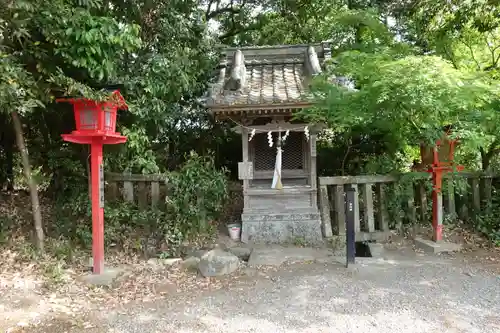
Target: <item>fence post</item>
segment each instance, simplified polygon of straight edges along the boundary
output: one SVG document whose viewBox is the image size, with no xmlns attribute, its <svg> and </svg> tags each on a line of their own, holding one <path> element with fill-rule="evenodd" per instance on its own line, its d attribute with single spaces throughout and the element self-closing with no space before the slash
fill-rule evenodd
<svg viewBox="0 0 500 333">
<path fill-rule="evenodd" d="M 481 184 L 482 190 L 481 188 L 481 193 L 483 197 L 483 205 L 486 209 L 487 212 L 491 212 L 492 189 L 492 176 L 489 174 L 484 174 L 481 180 Z"/>
<path fill-rule="evenodd" d="M 426 222 L 428 206 L 427 205 L 427 194 L 425 185 L 425 181 L 420 181 L 417 183 L 418 189 L 418 196 L 420 212 L 420 220 L 423 224 L 424 223 Z"/>
<path fill-rule="evenodd" d="M 355 198 L 357 194 L 356 190 L 351 186 L 347 186 L 346 193 L 346 205 L 345 210 L 346 214 L 346 268 L 350 263 L 353 264 L 355 263 L 355 222 L 356 202 Z"/>
<path fill-rule="evenodd" d="M 363 196 L 363 219 L 365 223 L 365 227 L 367 228 L 367 231 L 371 233 L 375 231 L 374 209 L 373 208 L 373 192 L 372 187 L 373 187 L 371 183 L 366 183 L 368 184 L 363 184 L 363 188 L 362 192 Z"/>
<path fill-rule="evenodd" d="M 387 210 L 386 198 L 384 188 L 385 184 L 383 183 L 377 183 L 376 188 L 377 195 L 378 197 L 379 207 L 377 211 L 378 218 L 380 225 L 380 229 L 383 231 L 389 231 L 388 213 Z"/>
<path fill-rule="evenodd" d="M 326 185 L 320 185 L 319 196 L 319 203 L 322 222 L 323 231 L 323 235 L 325 238 L 329 238 L 333 236 L 331 219 L 330 212 L 330 208 L 328 194 L 328 190 Z"/>
<path fill-rule="evenodd" d="M 160 186 L 158 181 L 155 181 L 151 182 L 151 206 L 154 208 L 158 205 L 160 193 Z"/>
<path fill-rule="evenodd" d="M 124 180 L 123 191 L 124 200 L 128 202 L 133 203 L 134 201 L 134 186 L 132 182 L 128 180 Z M 127 176 L 130 176 L 131 174 L 132 173 L 128 170 L 127 170 L 123 172 L 124 178 L 127 179 L 126 175 Z"/>
</svg>

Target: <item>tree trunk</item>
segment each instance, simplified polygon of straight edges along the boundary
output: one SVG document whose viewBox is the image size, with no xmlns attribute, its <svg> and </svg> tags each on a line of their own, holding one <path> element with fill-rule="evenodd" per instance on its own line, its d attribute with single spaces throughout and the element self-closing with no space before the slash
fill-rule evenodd
<svg viewBox="0 0 500 333">
<path fill-rule="evenodd" d="M 6 182 L 6 187 L 7 191 L 13 191 L 14 189 L 14 154 L 13 150 L 14 148 L 13 143 L 9 142 L 10 145 L 4 147 L 5 151 L 6 161 L 5 168 L 5 172 L 7 177 Z"/>
<path fill-rule="evenodd" d="M 13 122 L 17 145 L 21 154 L 24 173 L 27 180 L 30 192 L 35 232 L 35 240 L 37 248 L 42 252 L 44 251 L 44 233 L 42 223 L 42 218 L 37 189 L 37 185 L 34 179 L 33 180 L 28 152 L 24 140 L 21 122 L 17 111 L 13 111 L 11 114 Z"/>
</svg>

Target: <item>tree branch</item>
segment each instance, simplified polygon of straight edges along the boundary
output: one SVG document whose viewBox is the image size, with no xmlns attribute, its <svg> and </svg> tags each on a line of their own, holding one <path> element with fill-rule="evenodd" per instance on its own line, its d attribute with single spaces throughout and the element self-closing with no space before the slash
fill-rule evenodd
<svg viewBox="0 0 500 333">
<path fill-rule="evenodd" d="M 228 6 L 221 8 L 219 8 L 219 2 L 218 2 L 215 10 L 214 11 L 210 11 L 213 3 L 213 0 L 209 2 L 208 8 L 206 12 L 206 19 L 207 21 L 211 19 L 213 19 L 225 13 L 229 13 L 233 15 L 233 16 L 240 13 L 242 9 L 242 8 L 246 3 L 246 1 L 242 1 L 239 7 L 240 8 L 235 8 L 234 4 L 234 0 L 231 0 L 230 4 Z"/>
<path fill-rule="evenodd" d="M 459 41 L 467 47 L 470 53 L 472 58 L 476 64 L 478 70 L 479 70 L 480 72 L 481 68 L 480 64 L 475 57 L 474 52 L 474 51 L 471 45 L 466 43 L 462 38 L 459 38 Z"/>
</svg>

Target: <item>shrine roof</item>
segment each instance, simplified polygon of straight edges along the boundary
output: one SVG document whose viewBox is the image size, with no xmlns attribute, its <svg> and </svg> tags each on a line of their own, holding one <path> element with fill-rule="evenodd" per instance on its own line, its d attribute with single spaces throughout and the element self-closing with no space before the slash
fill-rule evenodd
<svg viewBox="0 0 500 333">
<path fill-rule="evenodd" d="M 308 86 L 311 79 L 322 72 L 324 61 L 331 57 L 330 47 L 328 43 L 318 43 L 320 44 L 230 48 L 224 50 L 219 66 L 219 71 L 216 80 L 212 85 L 205 100 L 206 106 L 216 112 L 230 109 L 234 111 L 240 109 L 254 110 L 287 108 L 292 109 L 306 106 L 311 104 L 307 97 Z"/>
</svg>

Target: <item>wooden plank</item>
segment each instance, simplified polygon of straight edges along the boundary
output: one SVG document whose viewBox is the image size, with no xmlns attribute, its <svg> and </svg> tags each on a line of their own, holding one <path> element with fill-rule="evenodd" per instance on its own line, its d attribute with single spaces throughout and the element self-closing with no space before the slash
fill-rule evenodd
<svg viewBox="0 0 500 333">
<path fill-rule="evenodd" d="M 294 188 L 273 189 L 265 188 L 260 188 L 262 189 L 254 188 L 250 188 L 246 190 L 244 190 L 244 194 L 252 196 L 269 195 L 293 194 L 304 194 L 309 193 L 317 191 L 316 190 L 309 187 L 298 187 Z"/>
<path fill-rule="evenodd" d="M 487 175 L 481 178 L 481 193 L 483 198 L 482 203 L 487 210 L 491 209 L 492 197 L 492 177 Z"/>
<path fill-rule="evenodd" d="M 148 205 L 148 197 L 147 184 L 148 183 L 140 181 L 142 182 L 138 182 L 138 205 L 140 209 L 146 209 Z"/>
<path fill-rule="evenodd" d="M 121 182 L 121 181 L 125 182 L 126 181 L 131 182 L 146 181 L 144 182 L 156 181 L 161 182 L 165 181 L 166 177 L 166 175 L 160 174 L 152 174 L 146 175 L 140 174 L 122 173 L 124 174 L 119 173 L 115 173 L 107 172 L 109 173 L 105 173 L 106 179 L 110 181 L 116 181 Z"/>
<path fill-rule="evenodd" d="M 408 212 L 407 216 L 409 221 L 412 225 L 416 223 L 416 214 L 415 199 L 415 195 L 414 188 L 413 184 L 411 184 L 409 189 L 407 190 L 410 190 L 412 194 L 407 201 L 407 206 Z"/>
<path fill-rule="evenodd" d="M 402 225 L 403 223 L 401 213 L 401 205 L 400 207 L 399 205 L 398 210 L 394 216 L 395 228 L 396 230 L 401 231 L 402 229 Z M 388 229 L 389 231 L 389 226 Z"/>
<path fill-rule="evenodd" d="M 326 238 L 333 236 L 331 219 L 330 214 L 330 207 L 328 195 L 328 191 L 327 186 L 321 186 L 319 193 L 319 203 L 322 223 L 323 235 Z"/>
<path fill-rule="evenodd" d="M 133 184 L 130 180 L 126 180 L 125 182 L 124 180 L 123 193 L 123 197 L 125 201 L 132 203 L 134 202 L 134 188 Z M 126 177 L 129 176 L 131 176 L 130 172 L 126 172 L 125 170 L 124 174 L 124 178 L 127 179 Z"/>
<path fill-rule="evenodd" d="M 249 140 L 248 142 L 249 136 L 248 129 L 245 127 L 241 127 L 242 145 L 242 162 L 246 163 L 249 162 Z M 250 188 L 250 183 L 249 179 L 242 179 L 243 189 L 243 193 L 244 207 L 249 207 L 249 194 L 245 192 Z"/>
<path fill-rule="evenodd" d="M 374 210 L 373 205 L 373 184 L 362 184 L 363 206 L 363 219 L 368 232 L 374 232 L 375 230 Z"/>
<path fill-rule="evenodd" d="M 328 177 L 320 177 L 319 179 L 320 185 L 341 185 L 354 184 L 377 183 L 381 183 L 392 182 L 397 181 L 398 177 L 393 176 L 379 175 L 375 175 L 373 176 L 350 176 Z"/>
<path fill-rule="evenodd" d="M 386 199 L 385 194 L 385 184 L 381 183 L 377 183 L 379 184 L 376 184 L 376 190 L 378 201 L 379 206 L 377 212 L 377 216 L 379 223 L 381 231 L 389 231 L 389 220 L 388 216 Z"/>
<path fill-rule="evenodd" d="M 352 184 L 350 185 L 354 190 L 354 223 L 355 231 L 356 233 L 360 231 L 361 231 L 360 220 L 359 198 L 358 184 Z"/>
<path fill-rule="evenodd" d="M 445 192 L 446 197 L 447 195 L 446 206 L 447 213 L 455 218 L 457 215 L 456 206 L 455 195 L 454 180 L 450 178 L 447 182 L 447 189 Z"/>
<path fill-rule="evenodd" d="M 479 178 L 471 178 L 470 180 L 471 192 L 473 208 L 474 212 L 477 213 L 480 211 L 480 193 L 479 182 Z"/>
<path fill-rule="evenodd" d="M 469 210 L 468 202 L 470 202 L 470 190 L 466 192 L 461 194 L 458 203 L 457 213 L 461 220 L 465 221 L 469 219 Z"/>
<path fill-rule="evenodd" d="M 151 182 L 151 206 L 154 207 L 152 208 L 157 207 L 159 201 L 160 191 L 160 187 L 159 182 Z"/>
<path fill-rule="evenodd" d="M 381 183 L 385 183 L 396 182 L 403 174 L 397 175 L 374 175 L 352 176 L 321 177 L 319 179 L 320 185 L 335 185 L 350 184 Z M 477 172 L 460 172 L 453 174 L 451 173 L 445 174 L 443 178 L 451 178 L 455 177 L 468 178 L 476 178 L 480 176 L 485 173 Z M 414 179 L 430 179 L 431 175 L 427 172 L 413 172 L 412 174 Z"/>
<path fill-rule="evenodd" d="M 334 186 L 335 206 L 334 204 L 335 210 L 335 214 L 337 226 L 337 228 L 339 235 L 345 235 L 346 231 L 345 218 L 345 202 L 344 189 L 343 185 L 336 185 L 338 186 Z"/>
<path fill-rule="evenodd" d="M 420 221 L 425 223 L 428 216 L 427 215 L 428 207 L 427 196 L 427 192 L 425 184 L 427 184 L 423 181 L 419 181 L 417 184 L 417 197 L 419 209 Z"/>
<path fill-rule="evenodd" d="M 251 162 L 238 162 L 238 179 L 243 180 L 252 180 L 254 177 L 253 171 L 254 171 L 253 163 Z"/>
<path fill-rule="evenodd" d="M 111 182 L 108 182 L 107 190 L 109 194 L 109 197 L 111 201 L 114 201 L 118 199 L 119 195 L 118 183 L 114 181 L 109 181 Z"/>
<path fill-rule="evenodd" d="M 410 197 L 407 202 L 408 215 L 407 213 L 408 219 L 410 224 L 416 224 L 416 209 L 414 197 Z"/>
</svg>

